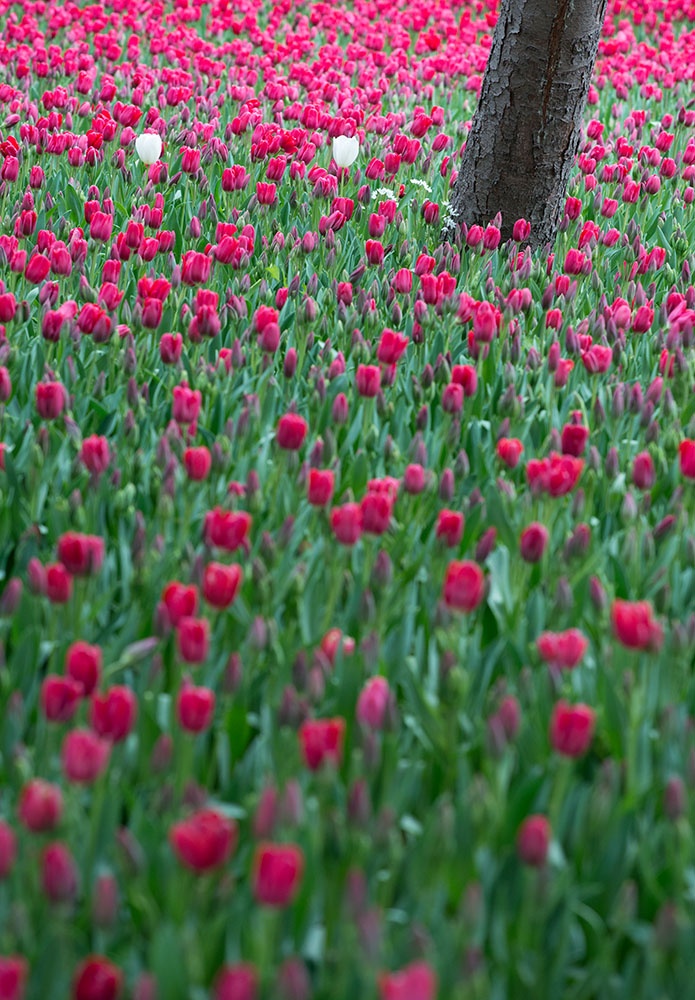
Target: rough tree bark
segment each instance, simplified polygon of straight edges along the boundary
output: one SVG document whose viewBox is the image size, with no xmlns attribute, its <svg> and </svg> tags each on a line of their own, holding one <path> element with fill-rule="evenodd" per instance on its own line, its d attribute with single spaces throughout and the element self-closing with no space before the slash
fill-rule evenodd
<svg viewBox="0 0 695 1000">
<path fill-rule="evenodd" d="M 530 245 L 535 248 L 553 244 L 562 214 L 568 178 L 579 141 L 580 129 L 608 0 L 503 0 L 482 85 L 480 98 L 452 192 L 451 209 L 454 224 L 486 224 L 501 212 L 503 240 L 511 237 L 514 221 L 524 217 L 531 225 Z"/>
</svg>

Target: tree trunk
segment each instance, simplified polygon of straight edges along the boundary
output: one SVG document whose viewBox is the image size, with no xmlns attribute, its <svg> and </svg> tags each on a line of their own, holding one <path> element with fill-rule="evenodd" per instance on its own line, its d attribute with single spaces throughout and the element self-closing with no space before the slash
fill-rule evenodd
<svg viewBox="0 0 695 1000">
<path fill-rule="evenodd" d="M 452 194 L 453 224 L 488 224 L 498 212 L 502 214 L 502 239 L 511 238 L 514 222 L 522 217 L 531 224 L 530 245 L 535 248 L 553 244 L 562 214 L 568 179 L 578 145 L 581 125 L 608 0 L 503 0 L 482 85 L 480 98 Z"/>
</svg>

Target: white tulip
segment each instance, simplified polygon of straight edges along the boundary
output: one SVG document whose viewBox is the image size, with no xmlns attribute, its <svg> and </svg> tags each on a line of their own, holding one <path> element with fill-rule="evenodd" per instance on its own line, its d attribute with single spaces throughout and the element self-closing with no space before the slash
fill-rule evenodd
<svg viewBox="0 0 695 1000">
<path fill-rule="evenodd" d="M 357 137 L 336 136 L 333 140 L 332 147 L 332 154 L 338 168 L 347 168 L 355 161 L 359 153 L 360 144 Z"/>
<path fill-rule="evenodd" d="M 144 164 L 149 165 L 156 163 L 160 158 L 162 150 L 162 141 L 160 136 L 155 133 L 143 133 L 137 137 L 135 145 L 136 151 L 140 159 Z"/>
</svg>

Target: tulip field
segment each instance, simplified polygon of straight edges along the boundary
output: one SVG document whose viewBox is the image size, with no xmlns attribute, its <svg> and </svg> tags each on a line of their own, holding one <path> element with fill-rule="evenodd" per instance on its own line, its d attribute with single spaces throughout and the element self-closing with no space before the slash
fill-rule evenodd
<svg viewBox="0 0 695 1000">
<path fill-rule="evenodd" d="M 552 252 L 531 252 L 525 219 L 504 244 L 498 218 L 442 236 L 496 21 L 497 0 L 221 1 L 0 2 L 0 1000 L 655 1000 L 693 996 L 695 907 L 695 0 L 610 0 L 560 232 Z"/>
</svg>

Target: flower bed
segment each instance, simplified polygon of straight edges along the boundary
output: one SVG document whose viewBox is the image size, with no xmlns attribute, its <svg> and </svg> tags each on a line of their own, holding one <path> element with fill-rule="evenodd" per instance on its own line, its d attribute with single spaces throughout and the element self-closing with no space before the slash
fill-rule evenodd
<svg viewBox="0 0 695 1000">
<path fill-rule="evenodd" d="M 688 996 L 695 897 L 693 670 L 695 647 L 695 396 L 693 392 L 695 106 L 692 99 L 695 6 L 687 0 L 612 0 L 555 253 L 531 256 L 524 219 L 505 246 L 495 219 L 442 246 L 440 232 L 494 28 L 496 3 L 300 4 L 57 4 L 0 4 L 0 498 L 0 641 L 0 1000 L 148 1000 L 573 998 Z"/>
</svg>

